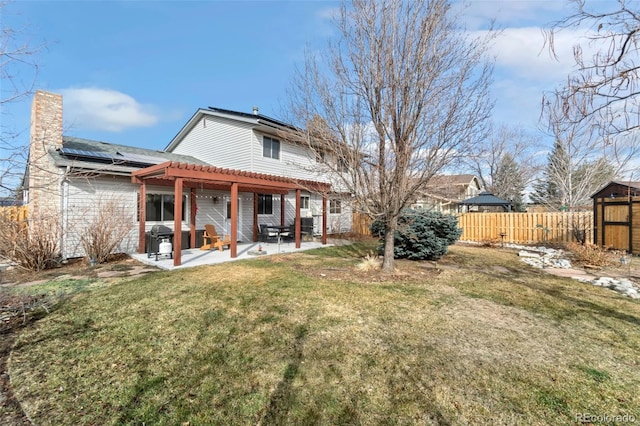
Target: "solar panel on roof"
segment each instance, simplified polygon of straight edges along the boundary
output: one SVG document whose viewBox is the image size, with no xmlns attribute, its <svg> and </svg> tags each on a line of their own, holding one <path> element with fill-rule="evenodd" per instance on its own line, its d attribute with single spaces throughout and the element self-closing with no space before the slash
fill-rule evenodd
<svg viewBox="0 0 640 426">
<path fill-rule="evenodd" d="M 131 153 L 116 152 L 115 154 L 101 151 L 83 150 L 65 147 L 64 147 L 60 149 L 61 155 L 69 156 L 81 159 L 106 160 L 112 161 L 114 164 L 131 163 L 139 165 L 153 165 L 165 162 L 167 159 L 163 158 Z"/>
<path fill-rule="evenodd" d="M 118 152 L 124 161 L 133 162 L 143 164 L 149 164 L 153 165 L 162 163 L 168 160 L 163 158 L 131 153 Z"/>
<path fill-rule="evenodd" d="M 60 152 L 64 155 L 68 155 L 78 157 L 98 159 L 106 159 L 110 160 L 117 159 L 114 155 L 109 153 L 98 151 L 82 150 L 70 148 L 63 147 Z"/>
</svg>

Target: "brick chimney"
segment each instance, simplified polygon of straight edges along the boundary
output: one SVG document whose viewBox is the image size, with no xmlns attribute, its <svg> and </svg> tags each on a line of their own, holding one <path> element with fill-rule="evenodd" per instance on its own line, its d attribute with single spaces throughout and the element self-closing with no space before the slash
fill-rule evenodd
<svg viewBox="0 0 640 426">
<path fill-rule="evenodd" d="M 60 184 L 62 177 L 62 173 L 55 165 L 53 159 L 49 153 L 62 146 L 62 108 L 62 95 L 37 90 L 35 94 L 32 105 L 31 114 L 30 139 L 28 170 L 28 203 L 30 215 L 54 214 L 59 215 L 60 211 Z"/>
</svg>

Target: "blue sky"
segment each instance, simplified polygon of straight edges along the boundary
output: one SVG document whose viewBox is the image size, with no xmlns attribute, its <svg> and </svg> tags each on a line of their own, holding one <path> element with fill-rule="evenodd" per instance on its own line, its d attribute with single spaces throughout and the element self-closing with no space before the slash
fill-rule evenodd
<svg viewBox="0 0 640 426">
<path fill-rule="evenodd" d="M 291 79 L 297 66 L 301 66 L 305 49 L 322 49 L 333 32 L 329 17 L 340 3 L 329 1 L 107 1 L 16 1 L 3 8 L 2 25 L 21 31 L 21 36 L 33 45 L 46 44 L 35 58 L 39 66 L 35 87 L 64 94 L 65 134 L 80 137 L 162 150 L 199 107 L 213 106 L 248 112 L 256 105 L 265 116 L 281 117 Z M 557 42 L 562 61 L 554 61 L 543 48 L 542 26 L 569 14 L 568 2 L 558 0 L 472 0 L 463 15 L 469 30 L 484 31 L 490 18 L 495 17 L 503 32 L 494 45 L 496 68 L 493 94 L 497 101 L 494 120 L 536 133 L 542 90 L 550 90 L 562 83 L 572 66 L 570 49 L 576 34 L 567 31 Z M 2 117 L 4 125 L 20 130 L 28 129 L 30 98 L 5 107 Z"/>
</svg>

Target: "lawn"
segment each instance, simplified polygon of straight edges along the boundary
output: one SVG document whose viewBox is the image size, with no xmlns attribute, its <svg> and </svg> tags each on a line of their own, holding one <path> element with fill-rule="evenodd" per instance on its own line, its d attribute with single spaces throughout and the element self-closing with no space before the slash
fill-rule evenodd
<svg viewBox="0 0 640 426">
<path fill-rule="evenodd" d="M 614 292 L 546 274 L 523 265 L 514 252 L 503 249 L 456 246 L 440 262 L 398 262 L 399 273 L 385 279 L 354 267 L 372 247 L 359 244 L 149 275 L 107 286 L 89 287 L 23 332 L 10 356 L 9 367 L 15 394 L 36 424 L 165 424 L 169 425 L 302 424 L 541 424 L 575 424 L 580 415 L 633 416 L 640 422 L 640 304 Z"/>
</svg>

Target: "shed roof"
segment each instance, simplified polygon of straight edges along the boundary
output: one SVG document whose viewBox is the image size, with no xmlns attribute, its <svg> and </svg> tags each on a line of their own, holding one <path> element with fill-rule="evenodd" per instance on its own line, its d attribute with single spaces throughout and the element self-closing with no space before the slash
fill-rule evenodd
<svg viewBox="0 0 640 426">
<path fill-rule="evenodd" d="M 595 193 L 590 198 L 599 198 L 603 196 L 612 196 L 610 195 L 626 196 L 627 194 L 631 194 L 631 196 L 640 196 L 640 181 L 617 181 L 612 181 L 607 184 L 601 188 Z"/>
</svg>

